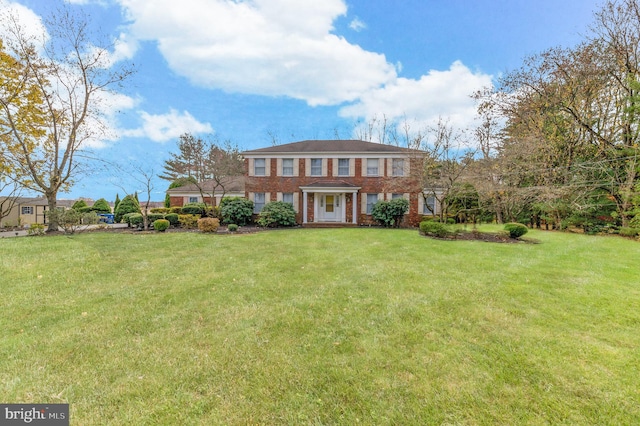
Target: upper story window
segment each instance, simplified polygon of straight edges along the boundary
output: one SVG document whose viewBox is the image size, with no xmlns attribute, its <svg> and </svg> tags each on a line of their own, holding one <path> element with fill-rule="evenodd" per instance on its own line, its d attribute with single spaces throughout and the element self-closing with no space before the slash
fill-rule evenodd
<svg viewBox="0 0 640 426">
<path fill-rule="evenodd" d="M 254 175 L 257 176 L 265 176 L 266 174 L 266 165 L 265 167 L 266 162 L 264 158 L 258 158 L 254 160 Z"/>
<path fill-rule="evenodd" d="M 322 174 L 322 159 L 311 159 L 311 176 L 321 176 Z"/>
<path fill-rule="evenodd" d="M 338 159 L 338 176 L 349 176 L 350 172 L 350 165 L 348 157 L 347 159 Z"/>
<path fill-rule="evenodd" d="M 370 158 L 368 159 L 367 160 L 367 176 L 378 176 L 379 174 L 379 162 L 377 158 Z"/>
<path fill-rule="evenodd" d="M 404 159 L 392 159 L 392 176 L 404 176 Z"/>
<path fill-rule="evenodd" d="M 285 176 L 293 176 L 294 174 L 294 160 L 292 159 L 283 159 L 282 162 L 282 175 Z"/>
</svg>

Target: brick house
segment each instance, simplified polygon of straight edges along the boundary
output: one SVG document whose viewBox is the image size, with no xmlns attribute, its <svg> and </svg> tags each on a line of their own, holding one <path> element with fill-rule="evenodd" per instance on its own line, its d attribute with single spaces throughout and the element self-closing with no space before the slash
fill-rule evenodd
<svg viewBox="0 0 640 426">
<path fill-rule="evenodd" d="M 245 197 L 245 178 L 242 176 L 232 176 L 221 180 L 220 183 L 213 180 L 208 180 L 203 182 L 198 185 L 194 184 L 189 184 L 181 187 L 169 189 L 165 192 L 169 195 L 171 206 L 182 206 L 188 203 L 205 203 L 209 205 L 219 205 L 222 196 L 229 197 Z"/>
<path fill-rule="evenodd" d="M 404 197 L 409 201 L 409 211 L 405 218 L 406 224 L 416 226 L 425 215 L 431 215 L 437 212 L 434 199 L 423 194 L 420 176 L 424 152 L 394 146 L 357 140 L 309 140 L 242 152 L 245 163 L 245 196 L 254 202 L 256 214 L 269 201 L 283 201 L 292 203 L 297 213 L 297 221 L 302 224 L 321 223 L 335 223 L 359 225 L 372 223 L 371 210 L 376 201 Z"/>
</svg>

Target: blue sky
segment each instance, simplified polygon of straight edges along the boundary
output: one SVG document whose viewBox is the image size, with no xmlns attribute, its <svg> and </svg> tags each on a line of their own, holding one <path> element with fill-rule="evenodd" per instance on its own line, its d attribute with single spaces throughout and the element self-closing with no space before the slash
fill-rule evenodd
<svg viewBox="0 0 640 426">
<path fill-rule="evenodd" d="M 113 60 L 134 62 L 137 72 L 119 93 L 110 97 L 109 114 L 114 137 L 94 142 L 93 153 L 107 161 L 116 161 L 132 171 L 130 175 L 94 167 L 94 172 L 77 182 L 69 193 L 60 194 L 59 198 L 105 198 L 112 201 L 116 195 L 143 189 L 136 181 L 134 167 L 159 174 L 170 152 L 176 152 L 177 137 L 184 132 L 230 140 L 246 150 L 270 146 L 273 137 L 282 143 L 308 139 L 354 138 L 356 123 L 383 116 L 407 119 L 414 127 L 426 126 L 442 115 L 461 128 L 473 126 L 474 105 L 468 96 L 474 91 L 490 84 L 500 75 L 521 65 L 523 57 L 556 46 L 571 47 L 584 38 L 601 1 L 583 0 L 182 0 L 67 0 L 71 8 L 81 8 L 89 14 L 92 24 L 114 41 Z M 17 8 L 25 24 L 38 28 L 38 18 L 47 14 L 61 0 L 0 0 L 0 6 Z M 162 200 L 168 182 L 155 178 L 153 200 Z"/>
</svg>

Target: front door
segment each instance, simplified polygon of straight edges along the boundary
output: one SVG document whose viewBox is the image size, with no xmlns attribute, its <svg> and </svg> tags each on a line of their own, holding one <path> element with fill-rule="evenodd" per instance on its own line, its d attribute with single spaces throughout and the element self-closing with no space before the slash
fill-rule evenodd
<svg viewBox="0 0 640 426">
<path fill-rule="evenodd" d="M 338 194 L 321 194 L 320 211 L 320 216 L 322 221 L 333 222 L 341 220 L 340 197 Z"/>
</svg>

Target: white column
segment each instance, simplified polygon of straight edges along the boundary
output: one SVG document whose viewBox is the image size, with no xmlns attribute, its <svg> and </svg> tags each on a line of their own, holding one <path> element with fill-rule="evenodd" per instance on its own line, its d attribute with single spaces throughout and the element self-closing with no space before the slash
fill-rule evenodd
<svg viewBox="0 0 640 426">
<path fill-rule="evenodd" d="M 357 224 L 357 219 L 356 215 L 357 209 L 357 193 L 354 192 L 352 195 L 352 223 Z"/>
<path fill-rule="evenodd" d="M 307 194 L 304 190 L 303 192 L 303 224 L 306 224 L 308 220 L 307 215 L 307 209 L 308 203 L 307 198 Z"/>
</svg>

